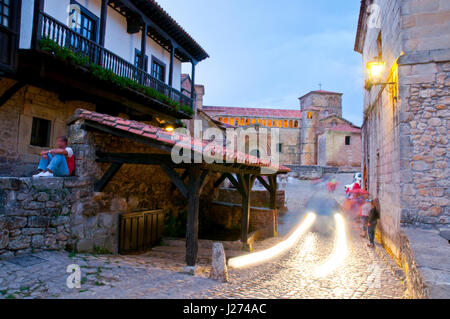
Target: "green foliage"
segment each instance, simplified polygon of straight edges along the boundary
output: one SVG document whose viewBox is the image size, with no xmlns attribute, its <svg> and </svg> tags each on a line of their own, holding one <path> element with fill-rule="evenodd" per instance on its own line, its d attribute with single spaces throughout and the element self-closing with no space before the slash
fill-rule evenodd
<svg viewBox="0 0 450 319">
<path fill-rule="evenodd" d="M 112 83 L 121 88 L 129 88 L 138 91 L 151 98 L 155 99 L 171 106 L 177 111 L 181 111 L 189 115 L 193 115 L 193 110 L 188 105 L 181 105 L 177 102 L 172 100 L 163 94 L 153 89 L 140 84 L 133 80 L 126 77 L 122 77 L 117 75 L 113 72 L 98 65 L 90 62 L 88 57 L 80 53 L 75 53 L 70 49 L 59 46 L 58 43 L 48 38 L 41 38 L 40 43 L 41 49 L 52 54 L 59 58 L 72 64 L 84 67 L 88 67 L 92 75 L 99 80 Z"/>
</svg>

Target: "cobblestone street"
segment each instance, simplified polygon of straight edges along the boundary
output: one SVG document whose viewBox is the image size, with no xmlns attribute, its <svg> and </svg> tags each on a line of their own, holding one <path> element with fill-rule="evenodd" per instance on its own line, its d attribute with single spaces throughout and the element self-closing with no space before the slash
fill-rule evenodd
<svg viewBox="0 0 450 319">
<path fill-rule="evenodd" d="M 183 263 L 154 257 L 151 253 L 137 256 L 122 256 L 70 255 L 65 252 L 41 252 L 33 254 L 34 259 L 27 259 L 21 262 L 0 260 L 0 298 L 156 298 L 161 299 L 222 298 L 404 298 L 404 289 L 402 283 L 380 258 L 374 250 L 367 247 L 365 239 L 360 238 L 356 225 L 349 225 L 349 254 L 343 263 L 327 276 L 317 277 L 313 272 L 333 253 L 334 237 L 312 232 L 308 232 L 293 249 L 276 259 L 261 265 L 245 269 L 229 269 L 230 282 L 222 284 L 209 280 L 209 265 L 201 265 L 201 275 L 194 277 L 180 273 Z M 289 210 L 305 203 L 304 199 L 292 193 L 312 189 L 319 190 L 323 185 L 312 186 L 309 181 L 287 187 Z M 82 274 L 81 289 L 67 289 L 66 281 L 69 274 L 66 270 L 70 264 L 80 265 Z M 301 219 L 301 214 L 293 216 L 288 213 L 282 220 L 291 222 Z M 273 244 L 277 240 L 268 240 L 267 245 Z"/>
</svg>

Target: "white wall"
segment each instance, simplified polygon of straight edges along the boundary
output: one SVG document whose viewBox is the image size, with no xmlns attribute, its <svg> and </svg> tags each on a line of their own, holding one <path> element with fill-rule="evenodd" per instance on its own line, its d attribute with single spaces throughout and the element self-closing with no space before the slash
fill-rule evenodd
<svg viewBox="0 0 450 319">
<path fill-rule="evenodd" d="M 31 44 L 32 30 L 33 16 L 34 0 L 22 0 L 21 18 L 20 35 L 20 39 L 19 48 L 24 49 L 29 49 Z"/>
<path fill-rule="evenodd" d="M 134 34 L 127 33 L 126 19 L 112 8 L 108 6 L 105 44 L 105 48 L 118 55 L 132 64 L 134 64 L 135 53 L 135 49 L 141 50 L 141 32 Z M 30 48 L 32 28 L 34 0 L 23 0 L 22 11 L 21 31 L 20 48 Z M 67 25 L 68 23 L 70 0 L 45 0 L 44 8 L 44 12 Z M 147 72 L 149 72 L 151 67 L 151 59 L 152 55 L 166 64 L 166 77 L 165 82 L 168 84 L 170 67 L 170 53 L 150 38 L 147 37 L 146 53 L 149 59 Z M 101 14 L 101 0 L 79 0 L 78 3 L 86 8 L 99 18 Z M 182 64 L 176 57 L 174 61 L 173 87 L 179 91 L 181 87 L 181 74 Z"/>
</svg>

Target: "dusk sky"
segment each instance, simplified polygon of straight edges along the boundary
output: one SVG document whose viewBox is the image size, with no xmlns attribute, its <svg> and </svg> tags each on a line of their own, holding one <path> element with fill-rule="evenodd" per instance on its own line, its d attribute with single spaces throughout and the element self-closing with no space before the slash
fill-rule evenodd
<svg viewBox="0 0 450 319">
<path fill-rule="evenodd" d="M 363 96 L 361 56 L 353 50 L 360 5 L 360 0 L 335 1 L 331 0 L 287 0 L 271 1 L 249 0 L 156 0 L 209 54 L 210 58 L 200 63 L 196 71 L 196 83 L 205 85 L 204 105 L 295 109 L 299 108 L 298 98 L 312 90 L 318 90 L 321 82 L 323 90 L 334 91 L 343 93 L 343 116 L 357 125 L 362 125 Z M 190 73 L 190 65 L 186 63 L 185 73 Z"/>
</svg>

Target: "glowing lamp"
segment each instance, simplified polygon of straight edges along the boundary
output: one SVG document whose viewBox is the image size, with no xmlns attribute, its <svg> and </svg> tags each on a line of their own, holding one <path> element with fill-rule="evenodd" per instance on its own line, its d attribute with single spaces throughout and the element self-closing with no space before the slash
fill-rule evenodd
<svg viewBox="0 0 450 319">
<path fill-rule="evenodd" d="M 376 61 L 368 62 L 367 64 L 367 68 L 369 77 L 369 81 L 370 81 L 375 84 L 379 84 L 381 81 L 382 77 L 385 67 L 386 63 L 382 61 Z"/>
<path fill-rule="evenodd" d="M 175 129 L 173 126 L 169 125 L 165 127 L 165 130 L 169 132 L 173 132 Z"/>
</svg>

